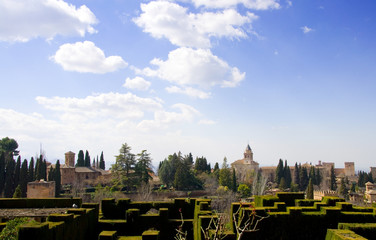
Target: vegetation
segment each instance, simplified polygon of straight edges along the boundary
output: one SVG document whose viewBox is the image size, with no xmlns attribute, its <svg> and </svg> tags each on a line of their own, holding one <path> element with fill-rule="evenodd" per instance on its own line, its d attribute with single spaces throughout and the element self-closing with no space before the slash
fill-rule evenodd
<svg viewBox="0 0 376 240">
<path fill-rule="evenodd" d="M 15 218 L 15 219 L 8 221 L 5 228 L 0 232 L 0 239 L 9 240 L 17 240 L 18 238 L 18 230 L 21 225 L 31 222 L 32 221 L 28 218 Z"/>
</svg>

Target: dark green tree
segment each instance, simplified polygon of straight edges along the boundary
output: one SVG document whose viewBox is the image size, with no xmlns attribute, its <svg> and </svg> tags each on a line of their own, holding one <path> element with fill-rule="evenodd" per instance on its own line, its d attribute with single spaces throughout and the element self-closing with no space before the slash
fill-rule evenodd
<svg viewBox="0 0 376 240">
<path fill-rule="evenodd" d="M 191 153 L 188 153 L 190 154 L 184 156 L 183 160 L 185 165 L 186 165 L 190 170 L 193 164 L 193 157 Z"/>
<path fill-rule="evenodd" d="M 219 176 L 219 184 L 222 186 L 226 187 L 226 186 L 230 189 L 232 189 L 232 182 L 231 175 L 231 171 L 228 166 L 227 163 L 227 158 L 225 157 L 223 161 L 222 168 L 220 169 Z"/>
<path fill-rule="evenodd" d="M 42 179 L 47 180 L 47 163 L 45 159 L 42 161 L 41 173 Z"/>
<path fill-rule="evenodd" d="M 18 145 L 18 144 L 16 140 L 12 139 L 8 138 L 10 137 L 5 137 L 0 140 L 0 152 L 4 152 L 5 156 L 5 159 L 13 158 L 13 156 L 17 156 L 19 153 L 18 149 L 17 151 Z"/>
<path fill-rule="evenodd" d="M 55 197 L 59 197 L 60 196 L 61 186 L 61 177 L 60 166 L 60 162 L 61 161 L 57 160 L 54 171 L 55 188 Z"/>
<path fill-rule="evenodd" d="M 22 192 L 21 187 L 19 184 L 15 189 L 13 196 L 13 198 L 21 198 L 22 196 Z"/>
<path fill-rule="evenodd" d="M 315 173 L 316 179 L 316 185 L 319 186 L 320 186 L 322 179 L 321 172 L 320 174 L 320 170 L 318 167 L 316 170 L 316 175 Z"/>
<path fill-rule="evenodd" d="M 180 162 L 174 176 L 174 183 L 173 185 L 176 189 L 181 190 L 185 190 L 200 189 L 202 188 L 202 184 L 194 175 L 190 169 L 188 169 L 188 166 L 182 162 Z"/>
<path fill-rule="evenodd" d="M 300 167 L 300 171 L 299 175 L 300 181 L 299 179 L 300 185 L 300 190 L 303 191 L 306 189 L 309 182 L 308 174 L 307 172 L 307 168 L 305 167 Z"/>
<path fill-rule="evenodd" d="M 218 181 L 219 178 L 219 171 L 220 171 L 218 162 L 216 162 L 213 170 L 213 173 L 216 177 Z"/>
<path fill-rule="evenodd" d="M 306 199 L 312 199 L 314 198 L 314 194 L 313 183 L 312 178 L 310 178 L 309 181 L 306 191 Z"/>
<path fill-rule="evenodd" d="M 6 171 L 4 191 L 4 197 L 9 198 L 11 198 L 13 195 L 15 189 L 14 182 L 14 177 L 15 167 L 16 163 L 15 163 L 14 159 L 9 159 L 6 164 Z"/>
<path fill-rule="evenodd" d="M 334 168 L 332 164 L 330 172 L 330 190 L 335 190 L 337 189 L 336 178 Z"/>
<path fill-rule="evenodd" d="M 279 184 L 279 188 L 282 192 L 283 191 L 287 188 L 287 186 L 286 182 L 285 177 L 282 177 Z"/>
<path fill-rule="evenodd" d="M 19 155 L 16 162 L 14 177 L 14 186 L 18 186 L 20 178 L 21 162 L 21 158 Z"/>
<path fill-rule="evenodd" d="M 31 182 L 35 180 L 34 171 L 34 159 L 32 156 L 29 164 L 28 177 L 28 182 Z"/>
<path fill-rule="evenodd" d="M 294 174 L 293 180 L 294 184 L 298 186 L 299 189 L 300 186 L 300 173 L 299 175 L 300 171 L 299 166 L 297 163 L 295 163 Z"/>
<path fill-rule="evenodd" d="M 290 188 L 291 187 L 292 179 L 290 168 L 287 164 L 287 160 L 285 160 L 284 171 L 284 176 L 286 184 L 286 188 Z"/>
<path fill-rule="evenodd" d="M 4 152 L 0 152 L 0 198 L 4 189 L 5 181 L 6 172 L 5 171 L 5 154 Z"/>
<path fill-rule="evenodd" d="M 76 167 L 84 167 L 85 165 L 84 154 L 83 150 L 80 150 L 78 154 L 77 163 L 76 162 Z"/>
<path fill-rule="evenodd" d="M 206 158 L 204 157 L 202 157 L 198 158 L 197 156 L 195 163 L 195 170 L 198 172 L 209 172 L 208 169 L 209 168 L 207 162 Z"/>
<path fill-rule="evenodd" d="M 311 166 L 309 174 L 309 178 L 312 179 L 312 183 L 313 185 L 317 185 L 316 181 L 317 179 L 316 174 L 316 170 L 314 166 Z"/>
<path fill-rule="evenodd" d="M 104 170 L 105 170 L 105 163 L 103 153 L 103 151 L 102 151 L 100 156 L 99 167 L 100 168 Z"/>
<path fill-rule="evenodd" d="M 170 163 L 166 158 L 165 160 L 161 162 L 160 167 L 158 173 L 158 175 L 163 183 L 167 185 L 172 185 L 174 180 L 175 175 L 172 175 L 172 168 Z"/>
<path fill-rule="evenodd" d="M 84 166 L 86 167 L 90 167 L 91 161 L 90 156 L 88 151 L 86 149 L 84 160 Z"/>
<path fill-rule="evenodd" d="M 282 178 L 283 176 L 284 178 L 284 168 L 282 159 L 279 159 L 279 162 L 276 169 L 276 175 L 275 173 L 276 177 L 275 182 L 278 184 L 280 184 L 280 182 Z"/>
<path fill-rule="evenodd" d="M 27 189 L 27 184 L 29 180 L 28 171 L 28 163 L 26 159 L 22 162 L 20 173 L 20 178 L 19 182 L 21 189 L 21 197 L 25 198 L 26 197 Z"/>
<path fill-rule="evenodd" d="M 51 166 L 48 173 L 48 181 L 54 181 L 55 177 L 54 174 L 55 172 L 53 167 Z"/>
<path fill-rule="evenodd" d="M 345 178 L 341 178 L 341 182 L 340 182 L 341 184 L 339 190 L 339 192 L 340 196 L 346 199 L 348 199 L 348 192 L 349 190 L 344 179 Z"/>
<path fill-rule="evenodd" d="M 137 162 L 135 166 L 135 173 L 138 179 L 137 183 L 138 182 L 139 183 L 143 182 L 147 184 L 148 183 L 151 178 L 152 180 L 151 174 L 153 173 L 152 168 L 151 160 L 150 155 L 146 150 L 142 150 L 142 152 L 138 154 L 137 155 Z"/>
<path fill-rule="evenodd" d="M 126 186 L 128 191 L 130 190 L 134 182 L 134 173 L 136 161 L 135 155 L 131 152 L 131 148 L 127 143 L 123 143 L 119 151 L 119 155 L 115 156 L 116 160 L 115 164 L 112 165 L 111 169 L 114 174 L 115 178 L 113 179 L 117 182 L 115 182 L 115 186 L 121 187 Z"/>
</svg>

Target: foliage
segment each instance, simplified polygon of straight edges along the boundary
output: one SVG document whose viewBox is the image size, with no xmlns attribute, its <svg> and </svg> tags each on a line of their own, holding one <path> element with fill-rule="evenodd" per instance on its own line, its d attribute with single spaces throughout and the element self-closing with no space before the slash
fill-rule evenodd
<svg viewBox="0 0 376 240">
<path fill-rule="evenodd" d="M 283 176 L 284 178 L 284 172 L 283 163 L 282 159 L 279 159 L 279 162 L 276 169 L 276 173 L 275 176 L 276 174 L 275 182 L 279 185 L 282 178 Z"/>
<path fill-rule="evenodd" d="M 199 157 L 201 158 L 196 157 L 195 166 L 196 167 L 194 167 L 196 171 L 201 172 L 207 172 L 209 173 L 211 169 L 210 168 L 210 164 L 207 163 L 207 159 L 204 157 Z"/>
<path fill-rule="evenodd" d="M 7 222 L 6 226 L 0 234 L 0 239 L 9 240 L 17 240 L 18 238 L 18 230 L 20 226 L 27 223 L 31 221 L 29 218 L 16 218 Z"/>
<path fill-rule="evenodd" d="M 22 196 L 21 186 L 19 185 L 18 185 L 15 190 L 13 196 L 13 198 L 21 198 Z"/>
<path fill-rule="evenodd" d="M 5 180 L 5 154 L 2 152 L 0 152 L 0 196 L 2 193 L 4 188 Z"/>
<path fill-rule="evenodd" d="M 103 151 L 102 151 L 100 156 L 99 167 L 100 168 L 104 170 L 105 170 L 105 163 L 103 153 Z"/>
<path fill-rule="evenodd" d="M 15 167 L 14 178 L 14 186 L 18 186 L 20 179 L 21 162 L 21 158 L 22 157 L 18 156 Z"/>
<path fill-rule="evenodd" d="M 330 175 L 330 188 L 331 190 L 335 190 L 337 189 L 336 178 L 333 165 L 331 166 Z"/>
<path fill-rule="evenodd" d="M 0 139 L 0 152 L 6 153 L 5 154 L 5 158 L 13 158 L 13 154 L 15 156 L 17 156 L 19 152 L 18 149 L 17 151 L 18 145 L 17 141 L 8 137 L 7 137 Z"/>
<path fill-rule="evenodd" d="M 27 188 L 28 178 L 29 180 L 28 171 L 28 163 L 26 159 L 22 162 L 20 173 L 20 178 L 19 182 L 21 187 L 21 195 L 22 197 L 26 197 Z"/>
<path fill-rule="evenodd" d="M 116 156 L 116 160 L 115 164 L 112 165 L 111 169 L 113 173 L 114 179 L 113 178 L 115 187 L 121 188 L 126 185 L 128 192 L 133 184 L 134 171 L 136 162 L 135 155 L 131 152 L 131 148 L 127 143 L 123 143 L 119 151 L 119 155 Z"/>
<path fill-rule="evenodd" d="M 232 190 L 233 192 L 237 192 L 237 181 L 235 171 L 235 169 L 232 169 Z"/>
<path fill-rule="evenodd" d="M 4 193 L 4 197 L 11 198 L 13 195 L 15 189 L 14 182 L 14 172 L 16 163 L 15 163 L 14 159 L 9 159 L 6 164 L 5 172 L 6 172 L 5 180 Z"/>
<path fill-rule="evenodd" d="M 29 182 L 34 181 L 34 159 L 32 156 L 29 164 L 28 176 L 28 180 Z"/>
<path fill-rule="evenodd" d="M 313 182 L 311 177 L 309 180 L 308 188 L 307 186 L 306 193 L 306 199 L 313 199 L 314 197 L 313 186 Z"/>
<path fill-rule="evenodd" d="M 365 183 L 369 182 L 373 183 L 374 182 L 372 177 L 372 173 L 367 173 L 363 171 L 359 171 L 358 174 L 358 186 L 361 187 L 365 187 Z"/>
<path fill-rule="evenodd" d="M 151 178 L 152 180 L 151 174 L 153 173 L 152 168 L 151 160 L 150 155 L 146 150 L 142 150 L 142 152 L 136 155 L 138 156 L 136 165 L 135 166 L 135 174 L 137 178 L 137 181 L 139 184 L 143 183 L 147 184 L 148 183 Z"/>
<path fill-rule="evenodd" d="M 76 163 L 76 167 L 81 167 L 85 166 L 84 154 L 83 150 L 80 150 L 78 154 L 77 162 Z"/>
<path fill-rule="evenodd" d="M 91 160 L 90 157 L 88 150 L 86 150 L 84 160 L 84 166 L 86 167 L 90 167 Z"/>
<path fill-rule="evenodd" d="M 300 167 L 299 165 L 299 187 L 301 191 L 303 191 L 307 188 L 309 180 L 308 176 L 307 169 L 306 167 Z"/>
<path fill-rule="evenodd" d="M 227 164 L 227 158 L 225 157 L 223 161 L 222 167 L 219 172 L 219 183 L 221 186 L 225 186 L 231 189 L 232 187 L 231 170 L 229 168 Z"/>
<path fill-rule="evenodd" d="M 246 197 L 250 196 L 251 192 L 250 188 L 245 184 L 240 184 L 237 190 L 238 192 L 243 198 Z"/>
<path fill-rule="evenodd" d="M 268 177 L 262 174 L 258 171 L 256 171 L 254 176 L 252 184 L 252 188 L 251 190 L 253 195 L 263 195 L 266 188 L 266 184 L 267 184 Z"/>
</svg>

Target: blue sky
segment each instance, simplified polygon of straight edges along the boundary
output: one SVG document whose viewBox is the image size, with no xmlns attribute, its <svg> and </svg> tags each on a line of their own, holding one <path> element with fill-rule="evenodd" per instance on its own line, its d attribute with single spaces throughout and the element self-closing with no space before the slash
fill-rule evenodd
<svg viewBox="0 0 376 240">
<path fill-rule="evenodd" d="M 210 163 L 221 162 L 225 156 L 232 162 L 241 158 L 246 145 L 250 144 L 254 152 L 254 158 L 262 166 L 276 165 L 279 158 L 287 159 L 291 166 L 296 162 L 334 162 L 338 168 L 346 161 L 354 161 L 357 170 L 375 166 L 376 132 L 375 96 L 376 56 L 376 3 L 370 0 L 360 1 L 211 0 L 140 1 L 136 0 L 94 0 L 86 1 L 30 0 L 26 1 L 0 0 L 0 135 L 17 139 L 23 159 L 38 154 L 41 143 L 49 161 L 63 160 L 66 151 L 88 150 L 93 158 L 103 150 L 108 167 L 112 163 L 122 143 L 128 143 L 135 154 L 146 148 L 150 154 L 155 165 L 170 154 L 180 151 L 184 154 L 191 152 L 194 156 L 205 156 Z"/>
</svg>

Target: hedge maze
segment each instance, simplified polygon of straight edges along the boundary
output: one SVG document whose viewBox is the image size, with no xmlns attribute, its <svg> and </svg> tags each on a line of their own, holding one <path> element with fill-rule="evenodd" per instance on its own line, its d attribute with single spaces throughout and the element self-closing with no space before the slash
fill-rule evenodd
<svg viewBox="0 0 376 240">
<path fill-rule="evenodd" d="M 78 199 L 0 199 L 0 208 L 45 208 L 66 207 L 67 211 L 63 214 L 50 214 L 45 221 L 22 225 L 19 230 L 19 240 L 32 239 L 82 240 L 91 239 L 108 240 L 112 239 L 127 240 L 169 240 L 177 239 L 198 240 L 221 239 L 228 240 L 243 239 L 322 239 L 331 240 L 354 239 L 376 239 L 376 208 L 370 207 L 358 207 L 344 201 L 344 199 L 333 197 L 324 197 L 322 201 L 312 200 L 304 200 L 304 193 L 277 193 L 277 196 L 257 196 L 253 203 L 232 203 L 230 220 L 226 224 L 222 218 L 211 210 L 211 199 L 174 199 L 170 201 L 136 202 L 129 199 L 103 199 L 100 210 L 99 204 L 85 203 Z M 75 204 L 78 208 L 71 208 Z M 5 218 L 0 222 L 6 222 Z"/>
</svg>

